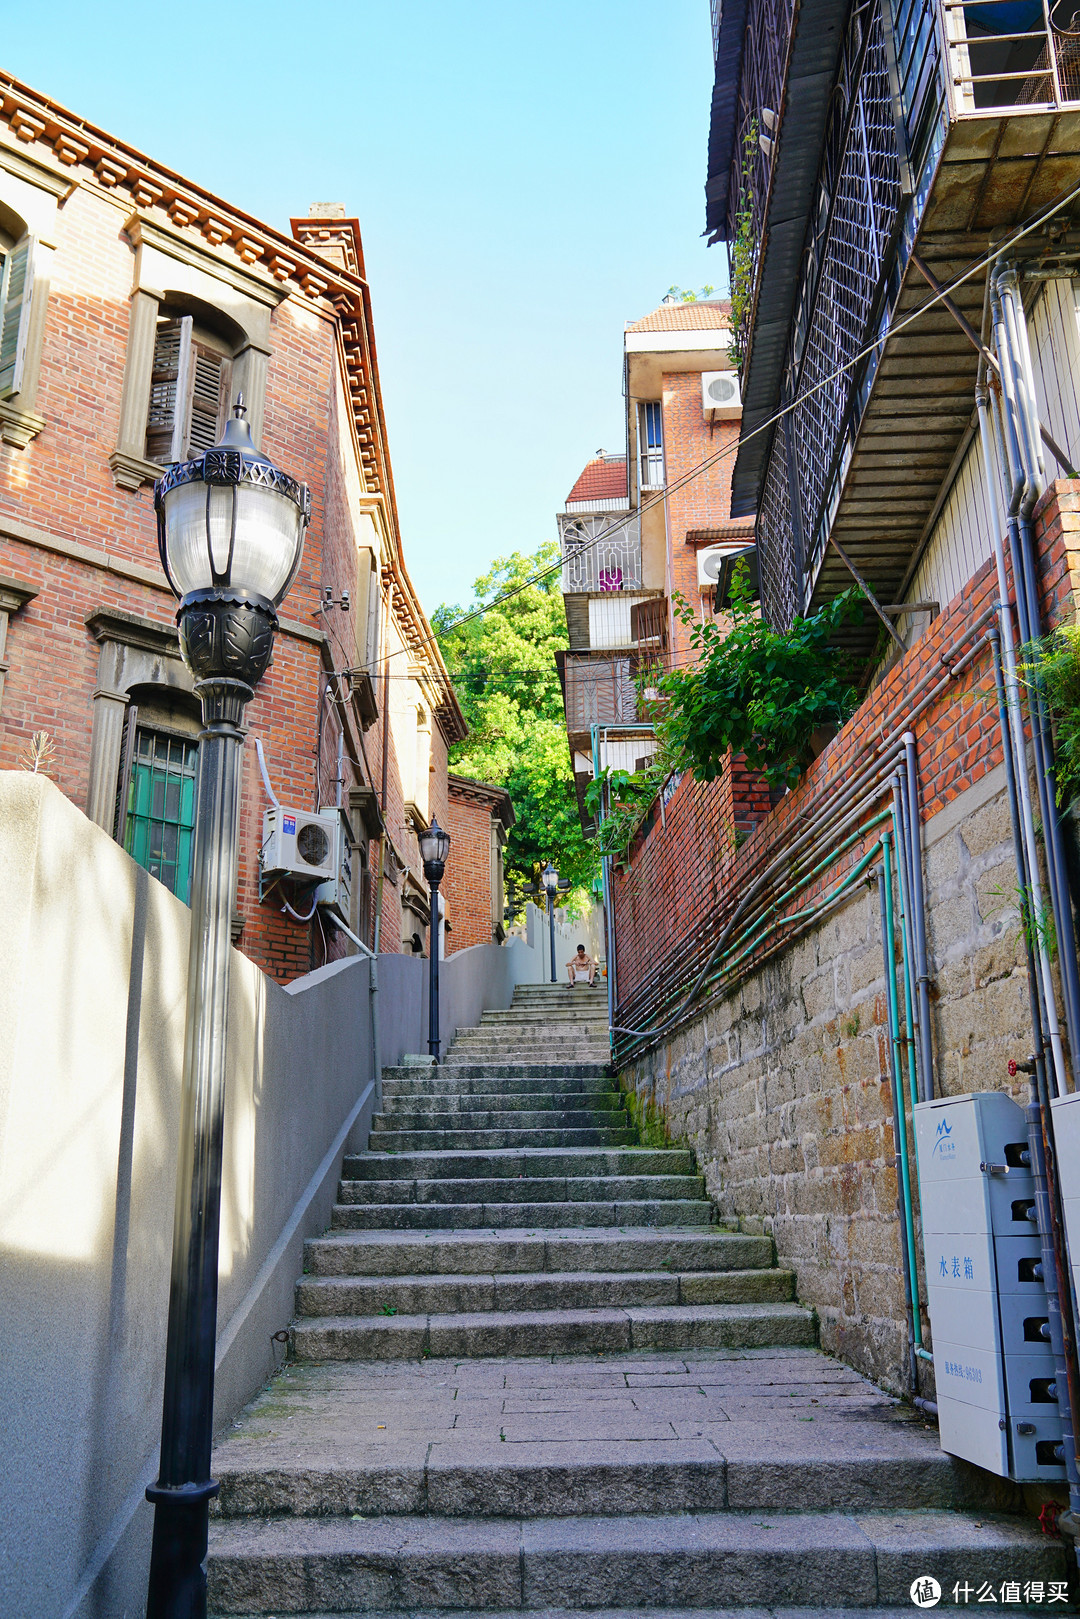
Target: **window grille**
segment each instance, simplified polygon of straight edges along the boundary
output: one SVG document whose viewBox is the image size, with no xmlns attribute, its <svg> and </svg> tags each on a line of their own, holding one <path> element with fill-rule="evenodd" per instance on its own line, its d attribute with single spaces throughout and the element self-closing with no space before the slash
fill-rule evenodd
<svg viewBox="0 0 1080 1619">
<path fill-rule="evenodd" d="M 839 467 L 854 408 L 865 390 L 865 367 L 841 370 L 865 345 L 881 309 L 886 280 L 894 264 L 893 236 L 902 198 L 899 155 L 882 18 L 877 6 L 872 11 L 856 10 L 850 19 L 820 172 L 818 205 L 808 235 L 788 357 L 785 398 L 804 396 L 790 416 L 790 471 L 785 433 L 775 433 L 764 483 L 758 534 L 763 606 L 770 621 L 786 625 L 801 608 L 802 582 L 796 534 L 815 544 L 810 566 L 819 560 L 834 502 Z"/>
<path fill-rule="evenodd" d="M 639 451 L 639 481 L 641 489 L 662 488 L 665 480 L 661 404 L 657 401 L 649 401 L 639 405 L 638 445 Z"/>
<path fill-rule="evenodd" d="M 198 747 L 195 741 L 137 727 L 129 775 L 124 847 L 134 859 L 186 903 L 190 896 L 192 842 L 195 817 L 195 796 Z"/>
</svg>

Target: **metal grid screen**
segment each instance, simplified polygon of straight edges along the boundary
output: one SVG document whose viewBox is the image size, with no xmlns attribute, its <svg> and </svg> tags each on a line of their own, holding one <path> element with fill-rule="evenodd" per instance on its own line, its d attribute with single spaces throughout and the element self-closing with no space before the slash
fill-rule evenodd
<svg viewBox="0 0 1080 1619">
<path fill-rule="evenodd" d="M 784 625 L 801 606 L 795 532 L 818 539 L 830 515 L 827 509 L 859 370 L 845 368 L 865 345 L 890 263 L 890 248 L 901 201 L 901 176 L 883 27 L 879 7 L 857 9 L 850 19 L 823 157 L 818 203 L 807 243 L 785 378 L 784 399 L 802 398 L 792 413 L 792 480 L 789 476 L 784 434 L 776 433 L 764 485 L 759 529 L 763 604 L 771 621 Z"/>
</svg>

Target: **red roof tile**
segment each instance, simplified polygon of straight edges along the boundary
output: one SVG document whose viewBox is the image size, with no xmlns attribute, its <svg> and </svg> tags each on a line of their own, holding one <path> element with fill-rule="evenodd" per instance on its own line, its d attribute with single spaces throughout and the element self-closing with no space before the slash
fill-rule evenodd
<svg viewBox="0 0 1080 1619">
<path fill-rule="evenodd" d="M 595 500 L 628 499 L 626 456 L 599 456 L 588 463 L 578 478 L 567 497 L 567 504 Z"/>
<path fill-rule="evenodd" d="M 639 321 L 627 323 L 625 330 L 632 332 L 700 330 L 705 329 L 725 329 L 730 327 L 730 304 L 726 301 L 701 301 L 664 304 Z"/>
</svg>

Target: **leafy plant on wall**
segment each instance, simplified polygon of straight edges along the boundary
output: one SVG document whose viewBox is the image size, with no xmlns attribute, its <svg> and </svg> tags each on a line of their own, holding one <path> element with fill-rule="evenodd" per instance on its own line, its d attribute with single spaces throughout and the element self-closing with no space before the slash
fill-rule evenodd
<svg viewBox="0 0 1080 1619">
<path fill-rule="evenodd" d="M 752 183 L 755 155 L 758 149 L 759 127 L 756 119 L 752 119 L 744 138 L 739 200 L 730 260 L 731 274 L 730 322 L 731 328 L 729 355 L 740 372 L 746 356 L 745 344 L 752 303 L 752 294 L 757 242 L 754 226 Z"/>
<path fill-rule="evenodd" d="M 761 771 L 771 787 L 793 786 L 810 760 L 815 734 L 823 727 L 840 727 L 850 716 L 859 702 L 851 661 L 830 642 L 842 624 L 862 621 L 863 596 L 856 587 L 841 593 L 808 618 L 796 617 L 789 631 L 775 630 L 761 618 L 754 601 L 745 562 L 733 570 L 730 624 L 699 620 L 684 599 L 676 598 L 675 611 L 688 627 L 695 661 L 657 677 L 657 726 L 670 753 L 684 759 L 699 779 L 710 780 L 721 774 L 730 752 L 743 755 L 751 769 Z"/>
</svg>

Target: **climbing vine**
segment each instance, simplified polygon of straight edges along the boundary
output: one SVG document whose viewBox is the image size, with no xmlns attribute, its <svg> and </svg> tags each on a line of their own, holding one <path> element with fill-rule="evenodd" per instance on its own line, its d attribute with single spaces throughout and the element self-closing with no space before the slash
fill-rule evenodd
<svg viewBox="0 0 1080 1619">
<path fill-rule="evenodd" d="M 744 137 L 739 200 L 731 258 L 730 340 L 729 355 L 740 372 L 746 356 L 745 342 L 751 309 L 756 247 L 752 187 L 753 167 L 758 144 L 758 122 L 753 118 Z"/>
</svg>

